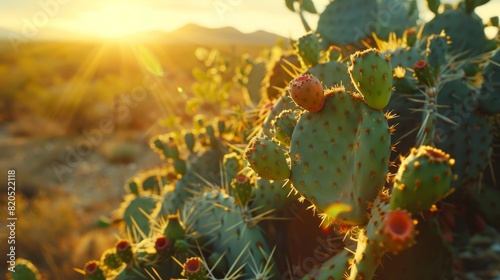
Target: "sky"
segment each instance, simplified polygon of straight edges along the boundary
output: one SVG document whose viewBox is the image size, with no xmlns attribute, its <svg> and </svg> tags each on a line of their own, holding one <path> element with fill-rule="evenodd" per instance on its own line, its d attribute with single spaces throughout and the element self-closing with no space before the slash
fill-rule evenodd
<svg viewBox="0 0 500 280">
<path fill-rule="evenodd" d="M 48 36 L 62 30 L 74 35 L 81 34 L 106 38 L 123 36 L 143 31 L 154 30 L 162 30 L 169 31 L 179 28 L 188 23 L 195 23 L 212 28 L 228 26 L 234 27 L 243 32 L 252 32 L 258 30 L 264 30 L 288 37 L 297 38 L 305 33 L 298 15 L 288 10 L 283 0 L 14 0 L 1 0 L 0 5 L 0 28 L 11 30 L 32 38 Z M 500 0 L 490 0 L 490 3 L 475 11 L 485 19 L 500 13 Z M 433 16 L 424 6 L 423 0 L 419 1 L 421 14 L 425 19 Z M 322 11 L 330 0 L 314 0 L 318 11 Z M 307 14 L 307 19 L 311 26 L 315 29 L 319 16 Z M 450 0 L 444 2 L 453 3 L 457 1 Z"/>
</svg>

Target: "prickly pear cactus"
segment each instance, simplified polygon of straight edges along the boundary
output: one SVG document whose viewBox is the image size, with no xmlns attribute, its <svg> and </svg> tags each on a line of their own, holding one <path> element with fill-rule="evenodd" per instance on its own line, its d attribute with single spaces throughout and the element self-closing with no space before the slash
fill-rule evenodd
<svg viewBox="0 0 500 280">
<path fill-rule="evenodd" d="M 294 111 L 300 109 L 289 95 L 283 95 L 273 103 L 273 106 L 265 118 L 262 127 L 262 135 L 267 138 L 272 139 L 274 136 L 273 132 L 274 130 L 273 124 L 273 120 L 278 116 L 285 110 L 290 110 Z"/>
<path fill-rule="evenodd" d="M 280 143 L 280 144 L 284 145 L 288 147 L 290 146 L 290 139 L 297 122 L 298 115 L 291 110 L 285 110 L 278 115 L 272 122 L 274 129 L 274 136 Z"/>
<path fill-rule="evenodd" d="M 428 210 L 438 201 L 445 197 L 448 194 L 453 176 L 452 170 L 455 160 L 441 150 L 427 146 L 421 146 L 418 148 L 413 148 L 409 156 L 403 159 L 394 180 L 392 195 L 390 201 L 390 208 L 393 210 L 398 209 L 404 209 L 412 213 L 416 213 Z"/>
<path fill-rule="evenodd" d="M 356 88 L 363 96 L 367 105 L 376 109 L 383 109 L 389 102 L 393 85 L 392 67 L 390 63 L 390 58 L 382 54 L 376 49 L 370 49 L 352 54 L 351 56 L 351 64 L 348 70 L 352 80 Z"/>
<path fill-rule="evenodd" d="M 253 138 L 245 150 L 245 158 L 257 174 L 268 180 L 284 180 L 288 178 L 290 174 L 289 161 L 283 146 L 279 145 L 279 143 L 263 138 Z"/>
<path fill-rule="evenodd" d="M 292 135 L 290 148 L 291 168 L 290 180 L 297 191 L 316 206 L 320 212 L 327 213 L 328 217 L 340 224 L 357 225 L 366 223 L 366 203 L 373 200 L 378 192 L 384 185 L 389 163 L 390 145 L 390 133 L 385 114 L 369 107 L 360 95 L 344 91 L 340 89 L 335 89 L 328 92 L 323 109 L 319 112 L 306 112 L 301 115 Z"/>
<path fill-rule="evenodd" d="M 227 108 L 231 114 L 216 124 L 207 122 L 212 116 L 201 114 L 195 117 L 192 130 L 184 130 L 152 137 L 151 147 L 164 161 L 160 168 L 141 173 L 126 182 L 127 195 L 114 223 L 124 225 L 120 242 L 102 254 L 100 260 L 88 262 L 80 272 L 85 279 L 270 279 L 287 279 L 287 273 L 307 279 L 453 279 L 454 246 L 467 245 L 468 237 L 480 228 L 470 229 L 474 218 L 498 228 L 498 185 L 494 176 L 498 170 L 498 86 L 498 49 L 498 42 L 484 39 L 484 26 L 473 10 L 488 1 L 462 1 L 456 6 L 440 6 L 440 1 L 426 1 L 435 18 L 418 29 L 416 1 L 378 0 L 334 0 L 320 15 L 317 30 L 305 35 L 294 46 L 295 55 L 284 54 L 278 61 L 255 60 L 252 67 L 241 67 L 241 82 L 252 95 L 244 97 L 243 105 Z M 299 6 L 302 21 L 304 11 L 317 13 L 311 0 L 287 0 L 286 4 L 293 11 Z M 267 55 L 274 58 L 283 53 L 274 48 Z M 325 238 L 335 246 L 325 250 Z M 498 26 L 494 18 L 488 25 Z"/>
<path fill-rule="evenodd" d="M 186 221 L 186 226 L 191 228 L 200 234 L 206 235 L 209 240 L 212 240 L 214 246 L 220 252 L 225 252 L 225 258 L 233 265 L 237 267 L 243 266 L 246 273 L 259 270 L 261 264 L 270 262 L 268 266 L 267 277 L 275 277 L 279 274 L 272 265 L 271 253 L 263 236 L 256 224 L 249 213 L 243 212 L 237 208 L 233 197 L 229 196 L 220 190 L 213 190 L 204 193 L 201 195 L 186 203 L 183 216 Z M 192 212 L 196 209 L 196 213 Z"/>
<path fill-rule="evenodd" d="M 16 263 L 14 271 L 8 271 L 10 272 L 6 276 L 8 280 L 40 280 L 42 279 L 38 270 L 30 261 L 22 258 L 17 258 Z"/>
<path fill-rule="evenodd" d="M 304 74 L 309 74 L 313 75 L 319 79 L 322 83 L 324 88 L 328 89 L 332 87 L 338 87 L 342 86 L 346 88 L 346 89 L 350 89 L 351 87 L 349 74 L 347 72 L 347 66 L 343 63 L 334 59 L 329 61 L 320 63 L 308 69 Z"/>
<path fill-rule="evenodd" d="M 449 48 L 449 52 L 460 57 L 472 57 L 483 53 L 487 44 L 487 41 L 482 20 L 473 10 L 474 8 L 464 9 L 464 5 L 459 5 L 454 8 L 445 9 L 442 13 L 437 14 L 434 18 L 425 24 L 423 31 L 424 35 L 440 34 L 444 30 L 445 34 L 450 37 L 451 41 Z"/>
<path fill-rule="evenodd" d="M 322 57 L 322 53 L 320 45 L 320 40 L 319 35 L 311 32 L 299 38 L 295 46 L 296 51 L 299 56 L 300 61 L 303 67 L 307 67 L 308 68 L 313 66 L 319 63 Z"/>
<path fill-rule="evenodd" d="M 443 32 L 439 35 L 435 34 L 431 35 L 427 38 L 427 45 L 426 54 L 429 65 L 434 68 L 438 68 L 446 63 L 448 47 L 448 38 Z"/>
<path fill-rule="evenodd" d="M 349 53 L 352 49 L 361 45 L 359 41 L 371 37 L 371 33 L 376 29 L 373 23 L 378 11 L 377 0 L 337 0 L 329 3 L 326 8 L 320 16 L 318 23 L 317 32 L 323 40 L 322 43 L 323 50 L 331 45 L 342 46 Z"/>
<path fill-rule="evenodd" d="M 492 133 L 492 127 L 487 116 L 476 110 L 474 104 L 477 104 L 477 91 L 459 79 L 444 84 L 438 95 L 437 100 L 441 107 L 437 110 L 441 114 L 449 119 L 438 118 L 436 125 L 436 147 L 450 154 L 451 157 L 455 159 L 455 165 L 452 171 L 457 175 L 458 179 L 452 182 L 452 187 L 457 187 L 468 183 L 475 182 L 480 178 L 488 162 L 491 155 L 493 138 Z M 461 143 L 471 143 L 464 147 Z"/>
<path fill-rule="evenodd" d="M 398 95 L 404 93 L 411 93 L 415 91 L 418 87 L 417 80 L 413 76 L 413 72 L 409 70 L 413 68 L 415 62 L 424 59 L 424 55 L 416 48 L 409 48 L 405 46 L 400 46 L 395 49 L 386 51 L 385 54 L 391 57 L 390 63 L 395 70 L 393 79 L 394 85 L 395 90 L 393 94 Z M 395 69 L 401 67 L 397 70 Z"/>
<path fill-rule="evenodd" d="M 500 113 L 500 49 L 499 47 L 492 55 L 488 60 L 486 64 L 483 69 L 483 82 L 481 86 L 480 91 L 478 98 L 479 104 L 479 109 L 483 112 L 489 114 L 496 114 Z"/>
<path fill-rule="evenodd" d="M 118 210 L 118 215 L 123 218 L 125 226 L 124 230 L 129 234 L 134 237 L 134 240 L 139 241 L 143 239 L 149 235 L 150 229 L 150 217 L 147 215 L 152 215 L 157 206 L 159 199 L 158 197 L 154 195 L 143 194 L 138 196 L 128 196 L 126 197 L 121 209 Z"/>
</svg>

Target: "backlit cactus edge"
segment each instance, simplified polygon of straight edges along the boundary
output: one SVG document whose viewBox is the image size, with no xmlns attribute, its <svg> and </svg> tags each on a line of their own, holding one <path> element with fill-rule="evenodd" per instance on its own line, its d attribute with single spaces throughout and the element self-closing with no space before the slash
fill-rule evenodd
<svg viewBox="0 0 500 280">
<path fill-rule="evenodd" d="M 499 74 L 499 39 L 486 39 L 483 22 L 474 12 L 475 7 L 489 1 L 463 1 L 453 7 L 440 5 L 439 1 L 426 1 L 435 17 L 425 25 L 416 25 L 416 1 L 377 0 L 334 0 L 321 15 L 316 32 L 308 33 L 295 44 L 295 53 L 286 55 L 284 59 L 301 63 L 301 67 L 293 66 L 296 76 L 289 79 L 286 88 L 280 79 L 275 86 L 273 77 L 287 77 L 279 71 L 285 67 L 274 67 L 258 104 L 260 115 L 248 114 L 244 126 L 241 119 L 207 123 L 198 119 L 190 131 L 174 132 L 151 139 L 151 147 L 165 159 L 165 165 L 153 172 L 138 175 L 127 183 L 129 194 L 116 215 L 115 222 L 121 224 L 124 235 L 100 259 L 87 263 L 82 270 L 85 279 L 364 279 L 447 279 L 453 277 L 453 248 L 458 242 L 448 236 L 464 234 L 465 229 L 440 226 L 450 219 L 465 219 L 451 207 L 469 200 L 478 202 L 470 210 L 473 215 L 498 228 L 499 207 L 486 201 L 500 201 L 500 189 L 489 169 L 498 171 L 498 155 L 500 99 Z M 340 236 L 338 252 L 331 254 L 316 266 L 298 275 L 287 260 L 299 239 L 322 235 L 327 229 L 329 236 Z M 316 227 L 297 229 L 297 210 L 310 212 L 303 216 L 316 220 Z M 378 20 L 397 9 L 398 13 L 379 24 Z M 433 265 L 430 269 L 425 261 L 433 259 Z M 282 87 L 281 95 L 276 94 L 275 87 Z M 293 65 L 279 60 L 276 65 Z M 362 31 L 348 34 L 355 27 Z M 291 8 L 294 1 L 286 1 Z"/>
</svg>

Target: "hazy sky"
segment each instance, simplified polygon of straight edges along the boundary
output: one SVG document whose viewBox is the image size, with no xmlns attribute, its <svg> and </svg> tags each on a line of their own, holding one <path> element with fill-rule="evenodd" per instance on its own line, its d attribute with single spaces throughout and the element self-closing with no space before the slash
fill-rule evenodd
<svg viewBox="0 0 500 280">
<path fill-rule="evenodd" d="M 34 36 L 42 36 L 50 33 L 57 29 L 71 30 L 73 34 L 82 33 L 106 37 L 113 36 L 119 36 L 152 29 L 163 30 L 173 30 L 191 22 L 210 27 L 232 26 L 244 32 L 252 32 L 260 29 L 295 38 L 305 33 L 298 15 L 291 12 L 285 7 L 285 1 L 281 0 L 0 0 L 0 28 L 5 28 L 19 32 L 29 32 L 35 30 Z M 484 19 L 500 13 L 500 0 L 492 0 L 485 7 L 481 7 L 477 11 Z M 318 10 L 322 11 L 330 0 L 314 0 Z M 318 17 L 314 15 L 308 15 L 307 19 L 314 29 L 316 25 Z M 423 0 L 419 2 L 423 16 L 429 16 L 428 10 L 422 6 Z M 452 3 L 457 1 L 445 1 Z"/>
</svg>

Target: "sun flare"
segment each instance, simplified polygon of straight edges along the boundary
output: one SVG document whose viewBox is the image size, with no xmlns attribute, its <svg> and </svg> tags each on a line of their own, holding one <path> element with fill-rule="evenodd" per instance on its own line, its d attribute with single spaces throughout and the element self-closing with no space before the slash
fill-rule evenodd
<svg viewBox="0 0 500 280">
<path fill-rule="evenodd" d="M 74 23 L 76 29 L 87 34 L 104 38 L 118 38 L 122 37 L 150 29 L 149 22 L 143 18 L 147 18 L 147 14 L 145 15 L 144 7 L 128 4 L 122 4 L 118 3 L 116 4 L 108 5 L 101 8 L 100 10 L 88 11 L 80 15 L 79 20 Z"/>
</svg>

